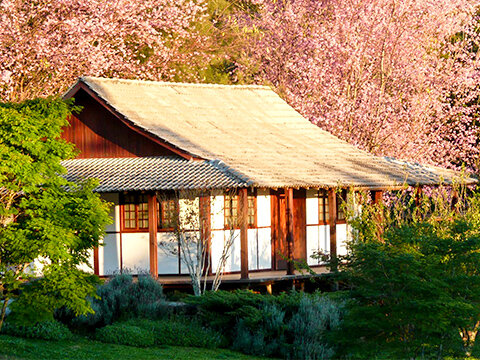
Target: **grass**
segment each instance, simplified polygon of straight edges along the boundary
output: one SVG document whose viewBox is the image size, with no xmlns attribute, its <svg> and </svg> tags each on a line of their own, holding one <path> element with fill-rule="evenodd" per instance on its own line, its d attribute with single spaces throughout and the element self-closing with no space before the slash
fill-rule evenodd
<svg viewBox="0 0 480 360">
<path fill-rule="evenodd" d="M 17 360 L 38 359 L 59 360 L 67 359 L 71 360 L 98 359 L 106 360 L 111 359 L 126 359 L 159 360 L 163 359 L 200 360 L 247 360 L 264 359 L 262 358 L 254 357 L 223 349 L 210 349 L 179 347 L 163 347 L 139 348 L 121 345 L 107 344 L 79 337 L 69 341 L 49 341 L 33 339 L 26 339 L 8 336 L 4 335 L 0 335 L 0 359 Z"/>
</svg>

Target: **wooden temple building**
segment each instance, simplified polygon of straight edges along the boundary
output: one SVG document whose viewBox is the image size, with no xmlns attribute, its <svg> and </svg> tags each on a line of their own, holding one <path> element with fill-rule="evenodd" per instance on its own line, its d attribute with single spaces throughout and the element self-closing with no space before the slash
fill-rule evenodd
<svg viewBox="0 0 480 360">
<path fill-rule="evenodd" d="M 91 268 L 99 276 L 107 276 L 128 268 L 132 273 L 149 272 L 165 284 L 188 283 L 189 277 L 179 253 L 164 251 L 160 244 L 175 243 L 172 222 L 183 205 L 181 194 L 188 190 L 198 193 L 198 202 L 209 210 L 199 212 L 206 227 L 213 272 L 226 239 L 233 231 L 236 235 L 225 268 L 225 280 L 242 282 L 268 279 L 273 280 L 295 275 L 289 259 L 304 259 L 319 272 L 326 270 L 320 261 L 310 257 L 317 250 L 333 255 L 345 253 L 349 233 L 342 208 L 338 205 L 342 192 L 336 190 L 351 188 L 371 191 L 374 199 L 380 199 L 384 190 L 395 188 L 405 183 L 415 186 L 430 185 L 452 180 L 456 174 L 448 170 L 374 156 L 339 139 L 306 120 L 268 87 L 191 84 L 82 77 L 68 91 L 64 98 L 72 98 L 83 110 L 71 117 L 70 126 L 64 130 L 63 137 L 76 145 L 79 150 L 78 158 L 64 162 L 70 180 L 92 177 L 101 180 L 96 191 L 114 205 L 111 212 L 114 222 L 107 229 L 102 246 L 93 252 Z"/>
</svg>

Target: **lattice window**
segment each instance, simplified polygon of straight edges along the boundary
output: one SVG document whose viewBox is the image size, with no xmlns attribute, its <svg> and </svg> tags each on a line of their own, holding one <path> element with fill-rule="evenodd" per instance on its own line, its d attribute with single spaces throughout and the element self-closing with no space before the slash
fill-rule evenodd
<svg viewBox="0 0 480 360">
<path fill-rule="evenodd" d="M 225 195 L 225 203 L 224 207 L 225 211 L 225 228 L 239 228 L 240 224 L 239 213 L 240 215 L 239 204 L 239 195 Z M 252 228 L 256 228 L 256 221 L 257 215 L 256 210 L 256 196 L 253 194 L 249 194 L 247 198 L 248 209 L 247 211 L 248 223 L 248 227 Z"/>
<path fill-rule="evenodd" d="M 123 230 L 133 231 L 137 230 L 145 230 L 149 228 L 148 200 L 147 196 L 143 194 L 125 194 L 123 197 L 122 206 Z"/>
<path fill-rule="evenodd" d="M 327 224 L 329 220 L 329 205 L 328 194 L 327 190 L 319 190 L 318 194 L 319 206 L 319 223 L 322 224 Z"/>
<path fill-rule="evenodd" d="M 224 212 L 225 224 L 225 228 L 239 228 L 238 205 L 238 195 L 225 195 L 224 198 L 225 199 L 224 204 Z"/>
<path fill-rule="evenodd" d="M 165 229 L 173 230 L 176 226 L 179 217 L 178 210 L 178 203 L 176 199 L 170 199 L 164 200 L 159 201 L 158 212 L 157 211 L 158 217 L 158 228 L 160 229 L 167 230 Z"/>
<path fill-rule="evenodd" d="M 253 228 L 256 227 L 256 197 L 253 195 L 248 195 L 247 202 L 248 200 L 248 226 Z"/>
</svg>

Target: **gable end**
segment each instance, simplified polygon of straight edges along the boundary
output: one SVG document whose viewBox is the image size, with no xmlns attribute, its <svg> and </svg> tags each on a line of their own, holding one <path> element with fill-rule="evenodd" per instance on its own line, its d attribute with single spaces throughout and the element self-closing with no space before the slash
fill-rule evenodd
<svg viewBox="0 0 480 360">
<path fill-rule="evenodd" d="M 133 124 L 112 108 L 80 81 L 63 98 L 75 98 L 75 105 L 82 108 L 80 113 L 72 115 L 69 120 L 70 126 L 64 129 L 62 136 L 65 140 L 75 144 L 80 151 L 77 158 L 137 157 L 154 156 L 178 156 L 188 160 L 200 158 L 188 153 Z"/>
</svg>

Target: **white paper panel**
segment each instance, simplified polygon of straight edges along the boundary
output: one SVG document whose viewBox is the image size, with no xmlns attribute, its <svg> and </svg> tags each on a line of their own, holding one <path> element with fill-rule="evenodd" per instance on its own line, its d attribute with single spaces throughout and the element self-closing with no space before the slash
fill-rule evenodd
<svg viewBox="0 0 480 360">
<path fill-rule="evenodd" d="M 213 230 L 222 229 L 224 229 L 224 198 L 223 194 L 218 196 L 212 196 L 211 199 L 211 209 L 212 215 L 211 222 L 211 226 Z"/>
<path fill-rule="evenodd" d="M 230 251 L 230 255 L 227 260 L 225 268 L 225 272 L 229 272 L 240 271 L 241 267 L 240 256 L 240 230 L 236 230 L 232 231 L 225 231 L 225 242 L 231 238 L 233 241 Z"/>
<path fill-rule="evenodd" d="M 157 233 L 158 248 L 157 252 L 158 258 L 158 274 L 179 274 L 179 267 L 178 248 L 176 238 L 174 233 L 168 232 L 163 232 L 161 233 Z"/>
<path fill-rule="evenodd" d="M 345 224 L 337 224 L 336 227 L 337 250 L 337 255 L 346 255 L 347 253 L 346 243 L 347 239 L 347 225 Z"/>
<path fill-rule="evenodd" d="M 211 232 L 211 250 L 212 268 L 212 272 L 216 272 L 216 270 L 218 267 L 220 256 L 221 256 L 224 244 L 224 231 L 222 230 L 216 230 Z"/>
<path fill-rule="evenodd" d="M 225 265 L 224 272 L 240 271 L 240 230 L 230 231 L 216 230 L 212 232 L 211 250 L 212 262 L 212 271 L 215 273 L 218 267 L 220 258 L 225 244 L 227 240 L 231 237 L 233 238 L 233 243 L 230 249 L 230 253 Z"/>
<path fill-rule="evenodd" d="M 258 268 L 258 258 L 257 254 L 258 248 L 257 229 L 248 229 L 248 266 L 249 270 L 257 270 Z"/>
<path fill-rule="evenodd" d="M 269 228 L 258 229 L 258 259 L 259 269 L 271 269 L 271 229 Z"/>
<path fill-rule="evenodd" d="M 314 224 L 318 224 L 319 220 L 319 209 L 318 198 L 316 195 L 317 191 L 315 190 L 307 190 L 306 207 L 306 221 L 307 225 Z"/>
<path fill-rule="evenodd" d="M 320 249 L 329 254 L 330 252 L 330 226 L 328 225 L 321 225 L 319 228 L 319 241 Z"/>
<path fill-rule="evenodd" d="M 317 265 L 319 260 L 315 259 L 311 258 L 311 257 L 314 253 L 314 252 L 318 251 L 320 245 L 319 242 L 319 226 L 307 226 L 306 237 L 306 245 L 307 259 L 307 263 L 310 265 Z"/>
<path fill-rule="evenodd" d="M 120 272 L 120 234 L 106 234 L 106 235 L 103 241 L 103 246 L 99 246 L 99 275 L 109 275 Z"/>
<path fill-rule="evenodd" d="M 314 253 L 320 251 L 320 252 L 330 254 L 330 240 L 329 225 L 322 225 L 318 226 L 307 226 L 307 263 L 310 265 L 316 265 L 324 263 L 319 260 L 311 258 Z"/>
<path fill-rule="evenodd" d="M 88 251 L 89 254 L 88 263 L 81 264 L 77 266 L 79 269 L 85 272 L 94 274 L 94 250 L 92 249 Z"/>
<path fill-rule="evenodd" d="M 262 227 L 271 226 L 271 204 L 270 195 L 265 192 L 261 195 L 259 195 L 263 192 L 257 191 L 257 226 Z"/>
<path fill-rule="evenodd" d="M 193 233 L 189 233 L 185 234 L 188 236 L 192 236 L 192 237 L 190 241 L 188 241 L 190 253 L 190 258 L 193 263 L 195 267 L 197 263 L 196 259 L 197 249 L 197 241 L 199 241 L 200 232 L 191 232 Z M 181 259 L 181 273 L 184 274 L 189 274 L 188 268 L 185 264 Z M 182 257 L 183 256 L 183 252 L 181 252 L 180 256 Z"/>
<path fill-rule="evenodd" d="M 102 199 L 110 203 L 113 203 L 113 205 L 110 209 L 110 211 L 109 216 L 113 219 L 113 223 L 107 226 L 106 229 L 107 232 L 119 232 L 120 230 L 120 213 L 119 198 L 119 194 L 117 193 L 106 193 L 101 195 Z"/>
<path fill-rule="evenodd" d="M 127 269 L 133 274 L 137 274 L 151 271 L 150 270 L 149 247 L 149 233 L 122 233 L 122 251 L 123 269 Z"/>
</svg>

